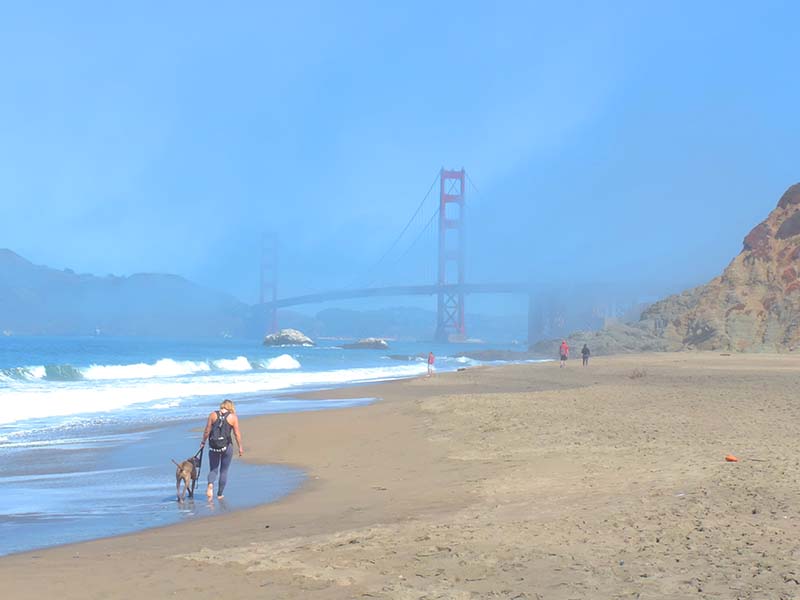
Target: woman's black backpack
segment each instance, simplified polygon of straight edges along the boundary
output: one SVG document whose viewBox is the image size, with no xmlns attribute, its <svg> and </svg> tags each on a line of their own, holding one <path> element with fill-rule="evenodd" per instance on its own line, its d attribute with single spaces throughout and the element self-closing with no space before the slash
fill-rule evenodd
<svg viewBox="0 0 800 600">
<path fill-rule="evenodd" d="M 227 420 L 228 412 L 223 415 L 221 411 L 216 411 L 217 419 L 212 425 L 209 437 L 209 445 L 211 449 L 220 452 L 224 451 L 231 442 L 231 432 L 232 428 Z"/>
</svg>

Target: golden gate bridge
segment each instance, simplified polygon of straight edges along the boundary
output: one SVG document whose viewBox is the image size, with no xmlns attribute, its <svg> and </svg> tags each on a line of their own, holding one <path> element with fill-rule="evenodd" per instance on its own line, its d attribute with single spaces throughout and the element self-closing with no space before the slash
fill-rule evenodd
<svg viewBox="0 0 800 600">
<path fill-rule="evenodd" d="M 530 284 L 509 282 L 495 283 L 479 283 L 466 281 L 466 233 L 467 183 L 471 181 L 465 170 L 450 170 L 441 168 L 427 194 L 398 236 L 369 272 L 377 271 L 419 218 L 424 205 L 435 185 L 439 184 L 438 205 L 412 243 L 411 248 L 436 224 L 437 254 L 435 283 L 411 285 L 358 286 L 354 285 L 347 288 L 282 298 L 278 298 L 278 245 L 275 236 L 265 236 L 262 245 L 260 277 L 260 303 L 269 316 L 268 323 L 273 332 L 278 330 L 278 308 L 348 299 L 416 295 L 437 297 L 437 319 L 435 337 L 438 342 L 463 341 L 467 336 L 465 297 L 474 294 L 515 294 L 528 296 L 528 326 L 530 331 L 533 321 L 532 290 Z"/>
</svg>

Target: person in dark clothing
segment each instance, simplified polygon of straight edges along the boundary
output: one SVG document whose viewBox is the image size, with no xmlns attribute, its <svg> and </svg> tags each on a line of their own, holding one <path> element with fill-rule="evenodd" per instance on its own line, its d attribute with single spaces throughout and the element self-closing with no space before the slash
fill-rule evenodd
<svg viewBox="0 0 800 600">
<path fill-rule="evenodd" d="M 244 449 L 242 444 L 238 418 L 235 412 L 234 402 L 226 399 L 220 404 L 220 409 L 209 414 L 201 443 L 201 449 L 205 446 L 214 425 L 220 419 L 224 420 L 228 425 L 225 429 L 227 438 L 221 447 L 214 448 L 213 439 L 209 449 L 210 470 L 208 476 L 207 496 L 211 500 L 213 493 L 214 481 L 218 479 L 217 499 L 222 499 L 227 479 L 228 470 L 233 456 L 233 444 L 231 438 L 231 433 L 235 437 L 239 456 L 243 455 Z"/>
<path fill-rule="evenodd" d="M 590 351 L 587 344 L 584 344 L 584 345 L 581 351 L 582 359 L 582 365 L 584 366 L 588 366 Z"/>
</svg>

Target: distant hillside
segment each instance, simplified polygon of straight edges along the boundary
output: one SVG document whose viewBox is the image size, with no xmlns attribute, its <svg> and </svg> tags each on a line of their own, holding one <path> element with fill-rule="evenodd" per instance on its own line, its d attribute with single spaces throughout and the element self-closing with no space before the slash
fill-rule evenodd
<svg viewBox="0 0 800 600">
<path fill-rule="evenodd" d="M 0 330 L 15 334 L 92 335 L 98 332 L 107 335 L 124 335 L 188 337 L 229 335 L 242 336 L 250 308 L 229 295 L 197 285 L 179 276 L 160 274 L 138 274 L 128 277 L 81 275 L 67 269 L 62 271 L 33 264 L 8 249 L 0 249 Z"/>
<path fill-rule="evenodd" d="M 35 265 L 10 250 L 0 248 L 0 331 L 18 335 L 97 335 L 176 337 L 231 337 L 260 339 L 267 331 L 267 312 L 261 306 L 249 306 L 224 293 L 198 285 L 179 276 L 163 274 L 138 274 L 127 277 L 100 277 Z M 280 326 L 298 328 L 312 337 L 357 338 L 375 336 L 409 340 L 432 338 L 436 322 L 436 311 L 405 307 L 363 311 L 329 308 L 312 315 L 283 310 L 279 314 Z M 525 337 L 526 316 L 496 317 L 469 314 L 470 336 L 505 341 Z"/>
</svg>

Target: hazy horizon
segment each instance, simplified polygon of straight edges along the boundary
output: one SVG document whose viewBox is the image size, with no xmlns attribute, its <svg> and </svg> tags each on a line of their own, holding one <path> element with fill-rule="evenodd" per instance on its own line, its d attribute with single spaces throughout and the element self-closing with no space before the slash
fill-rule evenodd
<svg viewBox="0 0 800 600">
<path fill-rule="evenodd" d="M 795 148 L 799 132 L 794 25 L 800 8 L 786 3 L 671 3 L 665 7 L 626 3 L 566 6 L 463 3 L 385 5 L 374 3 L 268 5 L 248 2 L 226 12 L 209 3 L 175 4 L 130 11 L 96 2 L 0 9 L 0 48 L 10 59 L 0 66 L 0 207 L 0 244 L 37 264 L 91 274 L 175 273 L 251 304 L 258 299 L 259 247 L 263 231 L 279 232 L 281 297 L 361 284 L 432 283 L 435 270 L 435 239 L 422 231 L 437 198 L 434 190 L 407 234 L 375 272 L 370 271 L 413 215 L 440 168 L 465 168 L 472 183 L 467 190 L 467 281 L 534 281 L 557 290 L 591 284 L 615 285 L 641 297 L 675 292 L 711 279 L 740 251 L 742 238 L 773 209 L 783 191 L 799 179 Z M 515 312 L 523 308 L 520 299 L 476 297 L 467 306 L 468 312 Z M 431 300 L 393 299 L 336 306 L 429 306 Z"/>
</svg>

